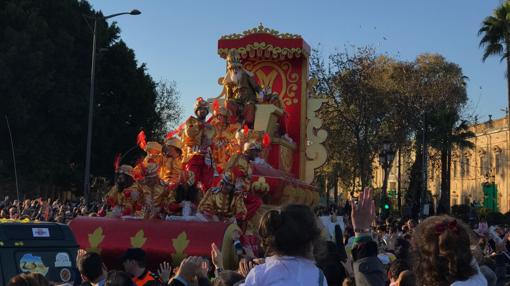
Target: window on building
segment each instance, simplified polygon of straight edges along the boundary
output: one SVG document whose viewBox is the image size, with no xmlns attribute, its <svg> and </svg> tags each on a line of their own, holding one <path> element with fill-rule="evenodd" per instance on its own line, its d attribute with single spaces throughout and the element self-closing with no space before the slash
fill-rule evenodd
<svg viewBox="0 0 510 286">
<path fill-rule="evenodd" d="M 494 156 L 494 162 L 495 160 L 494 169 L 495 174 L 499 174 L 498 173 L 500 169 L 499 163 L 500 157 L 500 153 L 496 153 Z"/>
<path fill-rule="evenodd" d="M 460 172 L 460 176 L 462 177 L 469 176 L 470 174 L 470 165 L 469 167 L 470 161 L 468 157 L 463 157 L 461 160 Z"/>
<path fill-rule="evenodd" d="M 480 155 L 480 175 L 483 176 L 487 173 L 486 167 L 487 169 L 485 157 L 483 154 L 481 157 Z"/>
<path fill-rule="evenodd" d="M 497 152 L 495 155 L 495 174 L 500 174 L 501 176 L 504 172 L 504 166 L 505 166 L 503 161 L 503 157 L 501 152 Z"/>
<path fill-rule="evenodd" d="M 458 162 L 459 161 L 455 160 L 453 162 L 453 176 L 454 178 L 457 177 L 457 166 Z"/>
<path fill-rule="evenodd" d="M 470 176 L 470 162 L 469 158 L 465 157 L 465 176 Z"/>
</svg>

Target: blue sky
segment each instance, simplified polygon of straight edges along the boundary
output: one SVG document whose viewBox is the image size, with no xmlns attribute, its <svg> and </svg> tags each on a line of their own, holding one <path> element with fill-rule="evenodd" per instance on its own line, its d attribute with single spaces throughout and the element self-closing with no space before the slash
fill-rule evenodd
<svg viewBox="0 0 510 286">
<path fill-rule="evenodd" d="M 149 73 L 157 80 L 175 81 L 180 92 L 186 116 L 192 113 L 194 99 L 199 96 L 206 98 L 218 95 L 221 89 L 216 80 L 225 73 L 225 64 L 217 54 L 217 41 L 221 35 L 239 32 L 255 27 L 261 22 L 265 26 L 283 32 L 299 34 L 313 47 L 319 47 L 324 54 L 353 45 L 372 45 L 380 53 L 385 53 L 404 60 L 413 60 L 418 54 L 426 52 L 440 53 L 450 61 L 459 64 L 468 78 L 469 111 L 479 115 L 480 121 L 487 120 L 490 113 L 495 118 L 505 115 L 500 109 L 507 107 L 507 94 L 504 64 L 499 62 L 499 58 L 492 58 L 483 63 L 481 59 L 482 50 L 478 47 L 479 39 L 477 32 L 484 17 L 491 14 L 501 0 L 409 0 L 293 1 L 285 0 L 234 1 L 220 0 L 216 1 L 128 0 L 91 0 L 92 6 L 106 15 L 138 8 L 143 13 L 138 16 L 123 16 L 115 18 L 121 29 L 121 37 L 135 52 L 140 63 L 146 63 Z"/>
</svg>

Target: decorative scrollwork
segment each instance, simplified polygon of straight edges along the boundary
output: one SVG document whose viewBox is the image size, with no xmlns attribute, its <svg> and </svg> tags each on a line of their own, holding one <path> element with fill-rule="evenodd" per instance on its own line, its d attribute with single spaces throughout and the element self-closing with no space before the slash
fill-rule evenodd
<svg viewBox="0 0 510 286">
<path fill-rule="evenodd" d="M 316 112 L 326 100 L 321 98 L 314 97 L 309 87 L 309 95 L 307 105 L 307 116 L 308 122 L 306 130 L 307 145 L 305 152 L 306 158 L 305 177 L 305 181 L 309 183 L 313 181 L 316 169 L 322 166 L 327 161 L 327 150 L 323 144 L 327 138 L 328 134 L 325 130 L 321 129 L 323 122 L 316 114 Z M 315 82 L 310 81 L 306 84 L 310 85 Z"/>
<path fill-rule="evenodd" d="M 289 59 L 301 57 L 305 52 L 302 48 L 286 48 L 276 47 L 270 44 L 263 42 L 255 42 L 244 47 L 230 49 L 226 48 L 222 48 L 218 50 L 218 54 L 225 59 L 228 53 L 234 50 L 243 58 L 254 58 L 283 59 Z"/>
</svg>

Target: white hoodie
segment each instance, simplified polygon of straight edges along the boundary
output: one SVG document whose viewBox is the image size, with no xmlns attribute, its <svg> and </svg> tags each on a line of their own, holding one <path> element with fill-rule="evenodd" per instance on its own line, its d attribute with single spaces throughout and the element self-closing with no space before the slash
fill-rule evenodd
<svg viewBox="0 0 510 286">
<path fill-rule="evenodd" d="M 270 256 L 272 257 L 267 257 L 265 263 L 257 266 L 250 271 L 243 285 L 248 286 L 270 285 L 273 286 L 327 286 L 326 278 L 320 269 L 316 266 L 312 260 L 303 258 L 284 256 Z"/>
</svg>

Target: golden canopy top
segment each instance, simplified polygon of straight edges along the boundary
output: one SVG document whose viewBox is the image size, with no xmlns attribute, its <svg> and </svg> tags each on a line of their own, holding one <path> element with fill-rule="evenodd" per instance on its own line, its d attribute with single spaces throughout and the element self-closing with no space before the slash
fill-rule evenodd
<svg viewBox="0 0 510 286">
<path fill-rule="evenodd" d="M 259 26 L 242 32 L 243 33 L 234 33 L 229 35 L 225 35 L 220 38 L 220 40 L 225 40 L 240 39 L 246 36 L 253 34 L 268 34 L 272 35 L 281 39 L 302 39 L 301 35 L 286 33 L 281 33 L 274 29 L 272 29 L 265 27 L 260 22 Z"/>
</svg>

